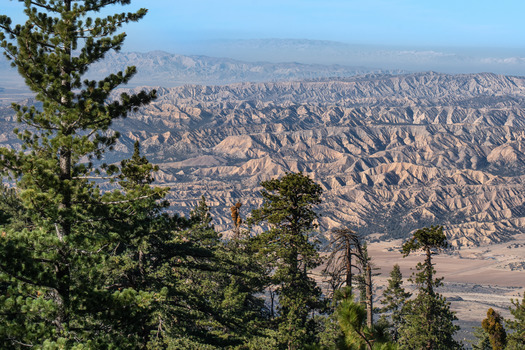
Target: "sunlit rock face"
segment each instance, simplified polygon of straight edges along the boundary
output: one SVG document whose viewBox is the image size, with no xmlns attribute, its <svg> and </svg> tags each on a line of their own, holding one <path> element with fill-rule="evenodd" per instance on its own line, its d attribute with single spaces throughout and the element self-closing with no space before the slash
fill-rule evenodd
<svg viewBox="0 0 525 350">
<path fill-rule="evenodd" d="M 170 89 L 160 88 L 158 100 L 113 126 L 123 135 L 110 160 L 117 160 L 130 154 L 135 140 L 140 140 L 144 151 L 151 161 L 159 165 L 158 183 L 171 187 L 169 198 L 175 211 L 187 213 L 204 194 L 211 208 L 216 226 L 223 231 L 231 230 L 229 207 L 239 201 L 243 203 L 240 214 L 246 217 L 251 209 L 261 204 L 259 181 L 281 176 L 288 172 L 302 171 L 321 184 L 324 190 L 323 203 L 320 207 L 320 234 L 329 236 L 328 229 L 348 224 L 364 234 L 378 233 L 393 237 L 406 237 L 413 229 L 433 224 L 443 224 L 450 241 L 456 246 L 480 244 L 507 240 L 514 234 L 525 232 L 525 78 L 488 74 L 452 75 L 421 73 L 408 75 L 371 75 L 340 79 L 274 83 L 243 83 L 221 86 L 201 86 L 189 85 Z M 8 130 L 12 125 L 12 114 L 3 109 L 0 113 L 4 119 L 0 143 L 17 147 Z"/>
</svg>

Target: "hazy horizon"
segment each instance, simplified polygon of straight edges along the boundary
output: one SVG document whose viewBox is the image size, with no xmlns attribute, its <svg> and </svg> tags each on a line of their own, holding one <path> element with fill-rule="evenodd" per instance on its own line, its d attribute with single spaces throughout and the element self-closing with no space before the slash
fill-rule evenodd
<svg viewBox="0 0 525 350">
<path fill-rule="evenodd" d="M 252 62 L 296 62 L 308 64 L 334 64 L 382 69 L 398 69 L 410 71 L 436 71 L 446 73 L 466 73 L 487 72 L 525 76 L 525 28 L 520 17 L 525 11 L 525 2 L 514 0 L 503 0 L 497 3 L 485 0 L 444 0 L 437 2 L 423 2 L 416 0 L 369 0 L 365 1 L 347 0 L 269 0 L 262 2 L 239 0 L 201 0 L 197 2 L 174 2 L 170 0 L 158 0 L 154 2 L 135 0 L 130 6 L 120 7 L 111 6 L 99 16 L 119 11 L 133 11 L 141 7 L 148 7 L 149 13 L 142 21 L 126 25 L 123 29 L 128 35 L 122 52 L 147 52 L 159 50 L 180 55 L 204 55 L 214 57 L 223 57 Z M 1 13 L 12 17 L 15 24 L 23 20 L 22 4 L 17 1 L 4 2 Z"/>
<path fill-rule="evenodd" d="M 411 46 L 377 45 L 364 45 L 328 40 L 288 39 L 271 38 L 267 39 L 221 39 L 189 43 L 177 52 L 162 50 L 173 54 L 190 55 L 202 55 L 214 57 L 222 57 L 251 62 L 271 62 L 275 63 L 294 62 L 309 64 L 360 66 L 370 68 L 394 70 L 398 69 L 412 72 L 427 71 L 435 71 L 452 74 L 489 72 L 508 75 L 525 75 L 525 49 L 501 49 L 482 48 Z"/>
</svg>

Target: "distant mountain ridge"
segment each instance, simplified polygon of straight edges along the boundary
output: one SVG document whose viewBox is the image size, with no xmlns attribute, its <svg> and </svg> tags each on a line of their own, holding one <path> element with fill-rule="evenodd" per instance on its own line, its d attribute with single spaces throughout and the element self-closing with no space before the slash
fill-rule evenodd
<svg viewBox="0 0 525 350">
<path fill-rule="evenodd" d="M 401 70 L 385 70 L 356 66 L 309 64 L 305 64 L 294 62 L 274 63 L 266 62 L 248 62 L 227 58 L 222 58 L 197 55 L 191 56 L 172 54 L 161 51 L 155 51 L 146 53 L 132 52 L 111 52 L 106 55 L 105 59 L 93 65 L 88 73 L 89 78 L 101 78 L 124 69 L 128 66 L 136 66 L 138 72 L 131 82 L 131 86 L 143 86 L 148 85 L 168 87 L 173 87 L 187 84 L 220 85 L 242 82 L 287 81 L 333 77 L 346 77 L 372 73 L 401 73 Z M 0 58 L 0 74 L 2 74 L 2 80 L 20 80 L 15 69 L 11 68 L 5 58 Z"/>
<path fill-rule="evenodd" d="M 525 75 L 525 50 L 521 49 L 450 47 L 421 47 L 354 44 L 335 41 L 299 39 L 284 39 L 268 38 L 266 39 L 219 40 L 196 43 L 187 48 L 187 52 L 196 52 L 210 56 L 229 57 L 246 61 L 254 61 L 259 60 L 271 62 L 284 62 L 295 61 L 304 63 L 333 64 L 356 66 L 363 66 L 375 68 L 404 70 L 408 72 L 435 71 L 446 73 L 467 73 L 490 72 L 509 75 Z"/>
<path fill-rule="evenodd" d="M 247 62 L 226 58 L 220 58 L 204 56 L 188 56 L 172 54 L 160 51 L 145 53 L 111 53 L 106 56 L 105 60 L 93 65 L 92 70 L 97 77 L 120 70 L 129 65 L 136 65 L 138 72 L 137 76 L 133 79 L 133 85 L 154 85 L 170 87 L 188 84 L 219 85 L 242 82 L 283 81 L 309 79 L 314 79 L 322 77 L 342 77 L 359 75 L 372 72 L 383 73 L 382 70 L 359 67 L 332 65 L 304 64 L 291 62 L 287 63 Z"/>
</svg>

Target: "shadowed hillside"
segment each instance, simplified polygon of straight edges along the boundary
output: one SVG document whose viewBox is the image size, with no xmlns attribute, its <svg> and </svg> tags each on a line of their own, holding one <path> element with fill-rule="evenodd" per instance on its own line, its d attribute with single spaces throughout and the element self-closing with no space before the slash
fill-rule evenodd
<svg viewBox="0 0 525 350">
<path fill-rule="evenodd" d="M 453 75 L 421 73 L 401 76 L 373 75 L 341 79 L 272 83 L 243 83 L 224 86 L 186 86 L 160 90 L 158 99 L 131 117 L 114 125 L 124 136 L 116 147 L 119 152 L 130 154 L 134 140 L 140 140 L 148 157 L 160 165 L 158 180 L 172 188 L 170 198 L 175 210 L 189 211 L 204 194 L 211 205 L 215 220 L 223 231 L 230 228 L 228 208 L 238 200 L 245 204 L 242 209 L 246 216 L 249 208 L 261 204 L 256 190 L 260 181 L 283 175 L 288 171 L 303 171 L 324 186 L 322 230 L 346 223 L 360 227 L 360 232 L 384 234 L 395 237 L 405 237 L 412 229 L 432 224 L 445 224 L 450 241 L 456 245 L 468 245 L 506 240 L 525 229 L 525 111 L 525 78 L 489 74 Z M 3 132 L 2 143 L 12 142 L 11 136 Z M 8 121 L 10 112 L 0 111 Z"/>
</svg>

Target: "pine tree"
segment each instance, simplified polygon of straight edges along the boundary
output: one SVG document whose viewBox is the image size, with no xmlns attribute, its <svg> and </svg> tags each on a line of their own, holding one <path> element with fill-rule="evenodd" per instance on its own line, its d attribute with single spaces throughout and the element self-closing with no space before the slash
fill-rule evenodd
<svg viewBox="0 0 525 350">
<path fill-rule="evenodd" d="M 323 274 L 328 276 L 329 278 L 328 282 L 330 286 L 332 294 L 338 289 L 344 285 L 351 288 L 352 286 L 353 275 L 352 268 L 357 268 L 357 266 L 353 264 L 353 258 L 357 255 L 360 250 L 361 244 L 360 239 L 356 232 L 348 228 L 342 228 L 333 230 L 334 237 L 330 242 L 328 249 L 330 253 L 324 269 Z"/>
<path fill-rule="evenodd" d="M 509 333 L 507 337 L 507 349 L 512 350 L 525 349 L 525 293 L 522 300 L 523 301 L 516 300 L 512 300 L 513 307 L 509 308 L 514 320 L 507 320 L 506 322 Z"/>
<path fill-rule="evenodd" d="M 13 105 L 22 128 L 14 130 L 22 142 L 22 152 L 0 148 L 0 170 L 16 182 L 18 199 L 24 215 L 2 223 L 1 231 L 6 233 L 0 242 L 0 280 L 7 290 L 0 298 L 0 341 L 3 348 L 41 347 L 56 348 L 99 348 L 103 347 L 140 348 L 147 343 L 153 326 L 152 307 L 161 296 L 152 291 L 141 290 L 141 243 L 160 220 L 149 220 L 159 214 L 164 204 L 155 204 L 167 190 L 149 186 L 149 165 L 137 164 L 142 182 L 138 183 L 130 168 L 124 162 L 120 177 L 115 166 L 96 169 L 92 161 L 100 163 L 106 151 L 115 144 L 118 134 L 109 131 L 112 121 L 121 118 L 154 98 L 155 92 L 114 97 L 110 94 L 119 85 L 128 82 L 136 72 L 133 67 L 109 76 L 99 82 L 83 78 L 91 64 L 103 58 L 108 51 L 120 49 L 126 34 L 117 32 L 124 24 L 140 20 L 146 13 L 145 8 L 133 13 L 121 13 L 98 19 L 90 17 L 109 5 L 128 5 L 130 0 L 95 0 L 76 1 L 33 0 L 24 2 L 26 23 L 14 26 L 8 16 L 0 16 L 0 45 L 43 107 Z M 92 179 L 103 172 L 114 179 L 115 190 L 103 192 Z M 123 271 L 135 271 L 131 280 Z"/>
<path fill-rule="evenodd" d="M 487 312 L 487 316 L 482 322 L 482 327 L 484 331 L 488 334 L 489 340 L 493 350 L 504 350 L 506 343 L 506 333 L 502 323 L 503 319 L 496 311 L 491 308 L 489 308 Z"/>
<path fill-rule="evenodd" d="M 337 322 L 343 334 L 342 338 L 336 341 L 336 348 L 340 350 L 360 349 L 367 350 L 377 349 L 390 350 L 397 349 L 396 345 L 390 341 L 383 328 L 371 327 L 367 326 L 367 312 L 363 304 L 355 302 L 350 287 L 344 287 L 336 292 L 336 299 L 338 299 L 336 311 Z"/>
<path fill-rule="evenodd" d="M 383 298 L 380 303 L 384 305 L 380 312 L 385 313 L 390 313 L 388 322 L 393 340 L 396 341 L 399 337 L 399 329 L 401 326 L 403 318 L 402 310 L 407 301 L 410 297 L 411 293 L 405 291 L 405 289 L 401 286 L 403 285 L 402 274 L 399 265 L 395 264 L 391 272 L 387 287 L 383 293 Z M 385 319 L 385 316 L 381 317 Z"/>
<path fill-rule="evenodd" d="M 402 349 L 423 349 L 434 350 L 441 349 L 445 350 L 462 348 L 461 346 L 453 337 L 459 327 L 452 323 L 458 319 L 450 309 L 450 304 L 434 289 L 442 285 L 442 278 L 434 278 L 435 272 L 432 262 L 432 255 L 439 251 L 448 247 L 442 226 L 433 226 L 432 227 L 419 229 L 414 233 L 412 238 L 403 245 L 403 256 L 407 257 L 410 253 L 420 250 L 424 251 L 426 257 L 424 263 L 418 263 L 416 268 L 419 272 L 411 280 L 419 286 L 417 297 L 413 300 L 408 301 L 402 311 L 404 316 L 399 333 L 399 343 Z"/>
<path fill-rule="evenodd" d="M 469 341 L 471 343 L 472 347 L 473 350 L 492 350 L 488 333 L 481 327 L 475 327 L 474 330 L 474 336 L 475 340 Z"/>
<path fill-rule="evenodd" d="M 240 230 L 242 222 L 242 218 L 240 214 L 240 209 L 242 205 L 242 204 L 239 200 L 236 204 L 230 207 L 231 215 L 233 226 L 233 235 L 234 239 L 238 239 L 240 236 Z"/>
<path fill-rule="evenodd" d="M 295 349 L 304 348 L 306 344 L 312 344 L 315 340 L 315 323 L 312 317 L 312 311 L 318 310 L 321 306 L 321 293 L 315 281 L 309 276 L 309 272 L 314 268 L 320 265 L 320 257 L 315 245 L 311 242 L 310 237 L 312 230 L 316 227 L 315 222 L 317 215 L 313 209 L 315 205 L 319 204 L 322 191 L 321 187 L 306 176 L 300 173 L 287 173 L 283 178 L 261 182 L 262 187 L 263 207 L 252 211 L 251 224 L 265 224 L 269 226 L 268 230 L 258 235 L 254 240 L 254 244 L 260 255 L 268 258 L 268 263 L 273 268 L 272 283 L 276 288 L 279 303 L 278 316 L 278 340 L 280 348 Z"/>
<path fill-rule="evenodd" d="M 259 296 L 263 289 L 264 283 L 263 269 L 250 253 L 241 239 L 229 242 L 222 240 L 220 235 L 214 228 L 204 195 L 190 214 L 189 227 L 175 231 L 171 243 L 166 247 L 171 251 L 164 254 L 157 253 L 155 259 L 164 256 L 168 258 L 167 263 L 150 275 L 159 276 L 153 282 L 167 289 L 166 301 L 160 306 L 158 315 L 165 330 L 151 345 L 153 348 L 210 349 L 232 348 L 242 346 L 261 338 L 266 331 L 264 302 Z"/>
<path fill-rule="evenodd" d="M 373 292 L 372 271 L 373 269 L 370 256 L 369 256 L 366 242 L 361 243 L 363 244 L 357 246 L 357 258 L 359 266 L 360 272 L 356 277 L 358 283 L 359 295 L 360 300 L 366 307 L 367 321 L 367 325 L 370 329 L 373 325 Z"/>
</svg>

